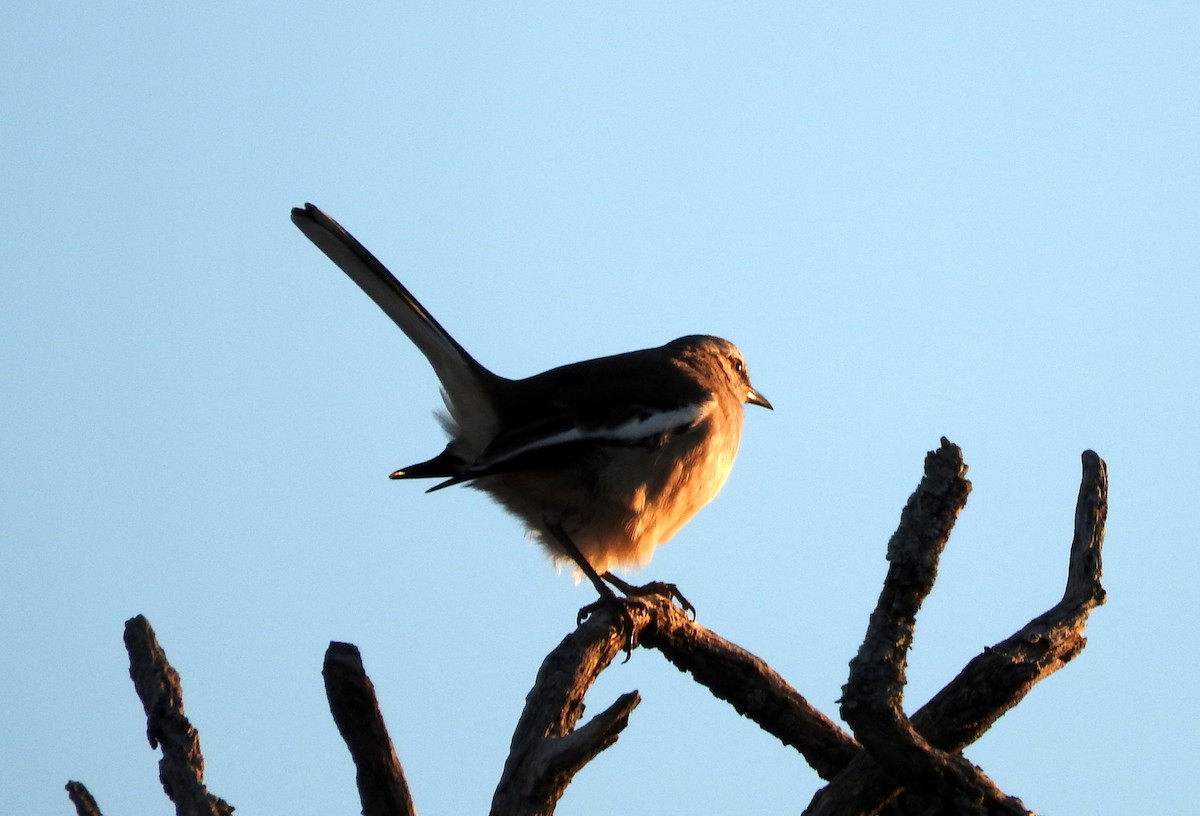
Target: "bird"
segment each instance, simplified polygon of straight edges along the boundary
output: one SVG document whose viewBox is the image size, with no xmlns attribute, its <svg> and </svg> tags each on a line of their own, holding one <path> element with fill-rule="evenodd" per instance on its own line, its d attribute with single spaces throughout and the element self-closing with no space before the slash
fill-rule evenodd
<svg viewBox="0 0 1200 816">
<path fill-rule="evenodd" d="M 656 582 L 637 587 L 612 572 L 646 566 L 656 547 L 668 541 L 717 494 L 728 478 L 738 449 L 747 403 L 773 410 L 771 402 L 752 386 L 744 357 L 732 342 L 709 335 L 684 336 L 657 347 L 570 363 L 519 380 L 502 377 L 485 368 L 458 343 L 377 258 L 331 217 L 311 203 L 291 211 L 292 222 L 370 297 L 426 357 L 440 382 L 444 407 L 436 416 L 450 440 L 439 455 L 393 472 L 390 479 L 440 479 L 427 493 L 462 483 L 483 491 L 519 520 L 558 566 L 572 567 L 598 590 L 600 602 L 620 602 L 614 587 L 627 597 L 666 590 L 691 611 L 695 611 L 674 585 Z M 594 604 L 579 611 L 582 620 Z"/>
</svg>

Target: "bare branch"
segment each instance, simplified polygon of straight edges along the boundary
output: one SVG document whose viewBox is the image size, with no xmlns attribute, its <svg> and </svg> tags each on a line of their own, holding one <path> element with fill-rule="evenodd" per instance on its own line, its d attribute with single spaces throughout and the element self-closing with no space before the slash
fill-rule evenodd
<svg viewBox="0 0 1200 816">
<path fill-rule="evenodd" d="M 560 738 L 554 743 L 544 743 L 537 762 L 544 769 L 543 774 L 549 776 L 573 775 L 601 751 L 615 743 L 619 734 L 627 726 L 630 713 L 640 704 L 641 698 L 636 690 L 620 695 L 610 706 L 574 731 Z"/>
<path fill-rule="evenodd" d="M 917 612 L 934 585 L 939 558 L 971 489 L 960 449 L 943 438 L 941 447 L 926 457 L 925 475 L 902 513 L 900 524 L 888 545 L 889 569 L 875 610 L 871 615 L 864 643 L 850 665 L 850 677 L 843 691 L 841 713 L 867 752 L 918 795 L 928 796 L 928 805 L 940 804 L 947 813 L 1025 813 L 1025 809 L 1004 795 L 986 776 L 960 756 L 940 751 L 919 734 L 902 709 L 907 653 L 912 643 Z"/>
<path fill-rule="evenodd" d="M 1071 548 L 1067 587 L 1061 602 L 1007 639 L 985 650 L 966 665 L 960 674 L 911 717 L 913 727 L 932 745 L 946 752 L 958 753 L 981 736 L 999 717 L 1019 703 L 1035 684 L 1064 665 L 1081 651 L 1086 642 L 1082 634 L 1091 610 L 1104 602 L 1104 591 L 1100 584 L 1102 547 L 1107 508 L 1107 471 L 1103 460 L 1090 450 L 1083 454 L 1083 474 L 1076 510 L 1075 532 Z M 865 753 L 855 758 L 837 778 L 815 796 L 806 813 L 815 816 L 876 813 L 897 795 L 902 787 Z"/>
<path fill-rule="evenodd" d="M 907 653 L 913 638 L 916 616 L 936 577 L 939 557 L 970 490 L 960 450 L 943 438 L 941 447 L 926 458 L 926 474 L 907 504 L 888 548 L 889 571 L 843 694 L 842 713 L 862 745 L 817 710 L 763 661 L 691 620 L 668 596 L 651 595 L 629 599 L 623 610 L 602 606 L 546 656 L 526 701 L 492 805 L 492 814 L 552 814 L 567 785 L 585 764 L 616 741 L 640 700 L 636 691 L 625 694 L 580 727 L 586 691 L 622 650 L 641 644 L 658 650 L 672 663 L 782 742 L 797 749 L 829 784 L 813 798 L 808 814 L 937 813 L 974 814 L 1027 813 L 1019 801 L 1008 797 L 959 754 L 1041 680 L 1077 655 L 1085 645 L 1083 630 L 1091 610 L 1104 602 L 1101 554 L 1107 510 L 1106 464 L 1094 452 L 1086 451 L 1066 588 L 1060 602 L 1009 638 L 982 652 L 909 720 L 902 709 Z M 147 736 L 153 747 L 161 747 L 160 778 L 179 815 L 229 816 L 234 808 L 206 790 L 198 735 L 184 715 L 180 682 L 144 616 L 126 622 L 125 640 L 130 656 L 130 674 L 147 715 Z M 323 669 L 331 711 L 355 761 L 364 816 L 414 816 L 412 798 L 356 646 L 331 642 Z M 73 781 L 66 786 L 80 816 L 99 816 L 99 809 L 84 786 Z"/>
<path fill-rule="evenodd" d="M 331 642 L 327 650 L 322 673 L 333 718 L 350 752 L 357 771 L 356 779 L 364 816 L 415 816 L 415 809 L 403 771 L 386 728 L 371 681 L 365 672 L 359 651 L 353 644 Z"/>
<path fill-rule="evenodd" d="M 1068 570 L 1068 582 L 1061 601 L 1008 638 L 988 648 L 969 662 L 960 674 L 913 716 L 913 723 L 943 750 L 960 751 L 983 734 L 1001 715 L 1015 706 L 1038 681 L 1058 670 L 1082 651 L 1086 643 L 1083 633 L 1090 612 L 1106 600 L 1100 581 L 1102 568 L 1101 556 L 1107 508 L 1107 471 L 1105 463 L 1092 450 L 1083 453 L 1083 475 L 1076 510 L 1076 519 Z"/>
<path fill-rule="evenodd" d="M 718 698 L 729 702 L 738 713 L 748 718 L 787 745 L 799 751 L 822 778 L 830 779 L 860 752 L 857 742 L 831 720 L 815 708 L 773 669 L 759 658 L 691 620 L 684 612 L 664 600 L 653 607 L 652 621 L 641 634 L 643 644 L 657 649 L 674 665 L 682 671 L 691 673 L 695 680 L 705 686 Z"/>
<path fill-rule="evenodd" d="M 69 781 L 65 786 L 69 796 L 75 807 L 77 816 L 101 816 L 101 812 L 96 802 L 87 789 L 82 783 L 75 781 Z"/>
<path fill-rule="evenodd" d="M 551 814 L 573 776 L 600 751 L 614 743 L 640 699 L 636 692 L 628 692 L 583 727 L 574 729 L 583 713 L 585 692 L 625 645 L 624 626 L 614 608 L 600 608 L 563 640 L 543 661 L 516 727 L 509 754 L 491 805 L 491 816 Z M 635 640 L 648 621 L 645 604 L 631 608 L 634 630 L 630 637 Z"/>
<path fill-rule="evenodd" d="M 175 804 L 177 816 L 229 816 L 235 809 L 220 798 L 209 793 L 203 782 L 204 763 L 198 734 L 185 716 L 179 675 L 170 665 L 147 619 L 140 615 L 126 621 L 124 639 L 130 659 L 130 675 L 147 717 L 147 736 L 151 747 L 161 747 L 163 756 L 159 764 L 160 780 L 168 796 Z"/>
<path fill-rule="evenodd" d="M 609 609 L 601 609 L 565 638 L 544 661 L 517 727 L 508 760 L 493 801 L 492 814 L 549 814 L 576 772 L 598 752 L 614 742 L 640 698 L 632 691 L 584 727 L 572 730 L 582 714 L 585 691 L 621 651 L 627 634 L 636 642 L 658 649 L 677 667 L 690 673 L 716 695 L 785 743 L 800 750 L 815 767 L 831 776 L 847 764 L 859 749 L 853 739 L 811 705 L 763 661 L 694 622 L 665 596 L 647 595 L 632 601 L 627 611 L 633 632 L 624 632 L 620 618 Z"/>
<path fill-rule="evenodd" d="M 1088 612 L 1105 602 L 1105 593 L 1101 585 L 1102 569 L 1102 549 L 1107 513 L 1108 481 L 1106 464 L 1093 450 L 1085 450 L 1082 455 L 1083 476 L 1076 508 L 1075 527 L 1067 582 L 1062 603 L 1056 609 Z"/>
</svg>

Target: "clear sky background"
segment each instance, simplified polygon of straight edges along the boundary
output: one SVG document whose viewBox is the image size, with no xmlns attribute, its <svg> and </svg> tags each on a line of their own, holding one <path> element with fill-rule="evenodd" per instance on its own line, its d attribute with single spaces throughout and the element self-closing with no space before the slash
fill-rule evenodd
<svg viewBox="0 0 1200 816">
<path fill-rule="evenodd" d="M 169 812 L 127 669 L 122 622 L 145 613 L 182 676 L 188 713 L 202 735 L 210 787 L 246 814 L 357 813 L 353 768 L 327 711 L 319 667 L 330 639 L 360 645 L 422 814 L 485 813 L 524 697 L 540 663 L 593 593 L 552 570 L 515 522 L 479 494 L 388 481 L 389 471 L 440 451 L 435 379 L 422 358 L 375 306 L 289 224 L 289 207 L 313 200 L 370 246 L 483 363 L 508 376 L 704 332 L 738 342 L 775 413 L 750 408 L 740 458 L 725 491 L 636 577 L 675 580 L 699 609 L 699 621 L 766 660 L 831 716 L 885 572 L 885 544 L 940 435 L 962 445 L 975 487 L 919 621 L 906 703 L 915 710 L 977 653 L 1053 605 L 1062 593 L 1083 449 L 1106 458 L 1113 481 L 1104 574 L 1110 602 L 1093 614 L 1083 655 L 1039 686 L 967 753 L 1007 791 L 1044 813 L 1185 812 L 1196 807 L 1196 498 L 1200 212 L 1200 7 L 1193 3 L 644 4 L 90 4 L 47 2 L 10 7 L 0 34 L 0 287 L 3 294 L 0 504 L 0 813 L 69 814 L 64 782 L 85 781 L 108 816 Z M 645 697 L 619 742 L 577 776 L 559 813 L 797 813 L 820 784 L 801 759 L 648 651 L 609 671 L 589 699 L 592 712 L 634 687 Z"/>
</svg>

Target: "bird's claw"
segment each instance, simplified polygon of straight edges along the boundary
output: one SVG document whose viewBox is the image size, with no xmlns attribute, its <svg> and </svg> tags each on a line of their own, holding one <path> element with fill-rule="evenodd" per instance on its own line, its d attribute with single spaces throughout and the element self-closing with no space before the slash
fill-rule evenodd
<svg viewBox="0 0 1200 816">
<path fill-rule="evenodd" d="M 577 614 L 577 625 L 581 624 L 595 613 L 606 607 L 613 608 L 615 613 L 619 633 L 622 640 L 622 649 L 625 654 L 624 662 L 628 662 L 635 644 L 634 639 L 636 628 L 631 609 L 634 605 L 639 603 L 636 598 L 626 598 L 618 597 L 615 593 L 602 595 L 595 601 L 581 608 Z"/>
<path fill-rule="evenodd" d="M 632 585 L 608 573 L 605 578 L 623 593 L 625 597 L 620 597 L 609 587 L 604 587 L 605 590 L 597 600 L 581 608 L 577 615 L 577 625 L 580 625 L 593 614 L 605 607 L 614 607 L 619 631 L 622 636 L 626 662 L 630 659 L 634 645 L 635 625 L 632 613 L 634 607 L 643 605 L 641 599 L 651 596 L 658 596 L 667 598 L 669 602 L 676 602 L 689 618 L 695 621 L 696 611 L 694 605 L 685 597 L 675 584 L 661 581 L 654 581 L 641 585 Z"/>
<path fill-rule="evenodd" d="M 696 610 L 693 604 L 686 598 L 675 584 L 661 581 L 652 581 L 642 585 L 631 584 L 616 576 L 610 572 L 605 574 L 604 578 L 628 597 L 642 597 L 654 595 L 664 596 L 669 600 L 677 603 L 686 614 L 694 621 L 696 616 Z"/>
<path fill-rule="evenodd" d="M 696 610 L 693 604 L 685 597 L 674 583 L 658 581 L 652 581 L 644 585 L 632 587 L 625 591 L 627 595 L 641 596 L 648 595 L 662 595 L 672 601 L 677 602 L 681 609 L 694 621 L 696 616 Z"/>
</svg>

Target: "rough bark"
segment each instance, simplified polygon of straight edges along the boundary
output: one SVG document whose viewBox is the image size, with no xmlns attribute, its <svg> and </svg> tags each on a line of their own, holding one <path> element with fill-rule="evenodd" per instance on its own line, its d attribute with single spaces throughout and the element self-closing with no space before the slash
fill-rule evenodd
<svg viewBox="0 0 1200 816">
<path fill-rule="evenodd" d="M 77 816 L 101 816 L 101 811 L 91 794 L 82 783 L 75 781 L 70 781 L 65 785 L 68 795 L 75 807 Z"/>
<path fill-rule="evenodd" d="M 152 748 L 161 747 L 163 756 L 159 764 L 160 780 L 167 795 L 175 805 L 177 816 L 229 816 L 235 809 L 220 798 L 209 793 L 203 781 L 204 763 L 198 734 L 185 715 L 179 675 L 169 663 L 148 621 L 140 615 L 126 621 L 124 638 L 130 661 L 130 675 L 147 717 L 147 737 Z"/>
<path fill-rule="evenodd" d="M 971 489 L 960 449 L 943 439 L 941 448 L 927 456 L 925 476 L 904 509 L 899 526 L 888 545 L 889 570 L 861 648 L 853 660 L 841 702 L 841 716 L 850 725 L 865 751 L 925 802 L 927 813 L 1027 814 L 1020 802 L 1005 795 L 978 769 L 959 755 L 939 750 L 919 733 L 903 710 L 907 655 L 913 640 L 917 613 L 935 583 L 939 558 Z"/>
<path fill-rule="evenodd" d="M 642 644 L 657 649 L 675 666 L 709 689 L 714 696 L 729 703 L 734 709 L 788 746 L 796 749 L 822 778 L 829 779 L 846 765 L 860 750 L 856 741 L 830 719 L 815 708 L 764 661 L 691 620 L 683 611 L 668 603 L 660 603 L 652 607 L 652 614 L 640 634 Z"/>
<path fill-rule="evenodd" d="M 372 684 L 364 669 L 359 650 L 352 644 L 331 642 L 326 653 L 323 671 L 327 696 L 333 718 L 349 750 L 357 771 L 357 781 L 363 816 L 415 816 L 415 810 L 404 773 L 385 725 Z"/>
<path fill-rule="evenodd" d="M 627 645 L 620 616 L 612 609 L 602 609 L 566 636 L 543 661 L 515 729 L 507 759 L 491 805 L 491 816 L 514 816 L 518 814 L 550 814 L 576 772 L 601 751 L 613 744 L 628 722 L 629 714 L 641 701 L 636 691 L 622 695 L 582 727 L 575 728 L 584 711 L 584 694 L 599 675 Z"/>
<path fill-rule="evenodd" d="M 555 647 L 542 663 L 517 725 L 491 808 L 494 815 L 551 814 L 576 772 L 617 740 L 639 700 L 636 690 L 622 695 L 582 726 L 586 690 L 625 648 L 651 647 L 746 717 L 801 754 L 829 784 L 815 795 L 805 814 L 1026 814 L 1020 800 L 1004 795 L 986 775 L 960 754 L 1043 678 L 1079 655 L 1086 642 L 1083 633 L 1090 611 L 1104 602 L 1101 555 L 1107 507 L 1106 465 L 1094 452 L 1086 451 L 1064 594 L 1058 603 L 1005 640 L 985 649 L 909 719 L 902 706 L 906 664 L 917 614 L 936 577 L 939 557 L 970 491 L 960 449 L 943 439 L 941 447 L 927 456 L 924 477 L 908 502 L 888 547 L 889 570 L 843 693 L 841 712 L 854 737 L 816 709 L 765 662 L 696 623 L 666 596 L 631 598 L 625 610 L 602 606 Z M 138 616 L 125 624 L 132 678 L 147 715 L 147 734 L 153 748 L 161 746 L 160 779 L 178 814 L 230 814 L 233 808 L 206 790 L 198 736 L 184 715 L 180 684 L 145 618 Z M 412 798 L 356 647 L 333 642 L 326 653 L 324 674 L 330 708 L 355 763 L 364 816 L 413 815 Z M 99 810 L 82 784 L 71 782 L 67 788 L 80 816 L 99 816 Z"/>
<path fill-rule="evenodd" d="M 1082 634 L 1091 611 L 1106 600 L 1101 583 L 1102 549 L 1107 511 L 1107 467 L 1093 450 L 1082 453 L 1083 474 L 1075 513 L 1075 527 L 1069 558 L 1066 589 L 1060 602 L 1006 639 L 981 651 L 959 674 L 911 717 L 912 727 L 931 747 L 954 755 L 979 738 L 1002 715 L 1020 702 L 1038 681 L 1058 670 L 1081 652 L 1087 641 Z M 810 816 L 825 816 L 878 813 L 905 787 L 867 751 L 856 757 L 827 787 L 817 793 L 806 812 Z M 910 798 L 898 812 L 922 813 L 922 805 Z"/>
</svg>

